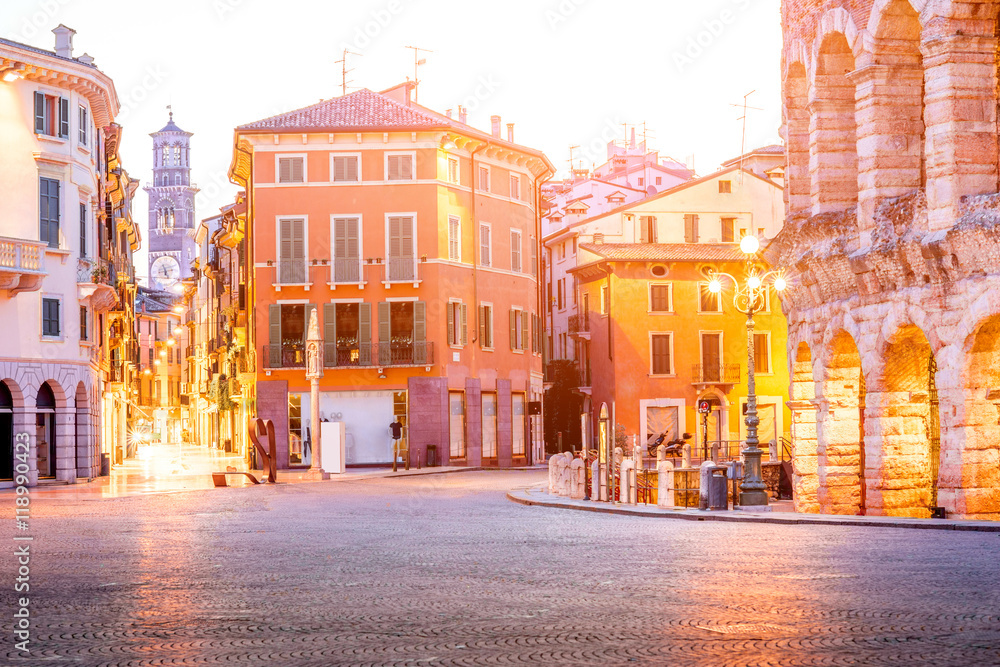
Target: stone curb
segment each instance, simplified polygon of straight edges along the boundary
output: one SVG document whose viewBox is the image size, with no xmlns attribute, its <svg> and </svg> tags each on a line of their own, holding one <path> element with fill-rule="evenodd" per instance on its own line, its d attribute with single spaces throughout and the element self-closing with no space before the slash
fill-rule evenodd
<svg viewBox="0 0 1000 667">
<path fill-rule="evenodd" d="M 793 513 L 750 513 L 743 511 L 705 511 L 686 509 L 666 509 L 649 506 L 633 506 L 556 498 L 544 492 L 525 488 L 512 490 L 506 493 L 508 500 L 523 505 L 565 509 L 609 514 L 695 521 L 741 522 L 798 525 L 848 526 L 987 532 L 1000 533 L 1000 522 L 970 521 L 939 519 L 912 519 L 908 518 L 816 515 Z"/>
</svg>

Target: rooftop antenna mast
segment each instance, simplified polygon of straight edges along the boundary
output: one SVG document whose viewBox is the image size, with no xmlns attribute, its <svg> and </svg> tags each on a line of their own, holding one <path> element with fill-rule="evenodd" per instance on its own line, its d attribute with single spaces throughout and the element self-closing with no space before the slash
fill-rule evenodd
<svg viewBox="0 0 1000 667">
<path fill-rule="evenodd" d="M 649 148 L 648 145 L 648 139 L 655 139 L 655 134 L 651 130 L 647 129 L 647 124 L 644 120 L 642 123 L 642 142 L 645 149 L 648 153 Z"/>
<path fill-rule="evenodd" d="M 746 129 L 748 114 L 748 110 L 764 110 L 762 109 L 748 106 L 748 97 L 756 91 L 752 90 L 744 96 L 744 100 L 742 104 L 733 104 L 729 105 L 739 108 L 742 107 L 744 115 L 737 119 L 742 121 L 742 133 L 740 157 L 740 182 L 742 185 L 743 179 L 743 170 L 744 160 L 746 152 L 745 148 L 746 144 Z"/>
<path fill-rule="evenodd" d="M 573 151 L 581 147 L 578 145 L 571 145 L 569 148 L 570 155 L 568 160 L 570 164 L 571 170 L 571 175 L 576 169 L 576 162 L 574 158 Z"/>
<path fill-rule="evenodd" d="M 348 84 L 354 82 L 346 80 L 347 74 L 353 71 L 353 68 L 348 69 L 347 64 L 347 56 L 350 55 L 362 56 L 363 54 L 352 52 L 345 48 L 343 50 L 342 59 L 335 61 L 335 64 L 342 64 L 342 95 L 346 95 L 347 88 Z"/>
<path fill-rule="evenodd" d="M 404 48 L 412 49 L 414 53 L 414 102 L 418 102 L 418 93 L 420 80 L 418 76 L 419 66 L 426 64 L 426 59 L 418 57 L 420 52 L 433 53 L 433 51 L 431 50 L 413 46 L 407 46 Z"/>
</svg>

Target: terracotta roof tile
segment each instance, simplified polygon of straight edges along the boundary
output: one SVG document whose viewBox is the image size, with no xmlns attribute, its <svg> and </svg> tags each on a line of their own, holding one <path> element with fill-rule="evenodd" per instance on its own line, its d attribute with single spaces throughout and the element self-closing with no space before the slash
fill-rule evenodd
<svg viewBox="0 0 1000 667">
<path fill-rule="evenodd" d="M 343 96 L 323 101 L 307 107 L 239 126 L 238 130 L 332 130 L 355 129 L 423 128 L 437 128 L 447 126 L 439 118 L 415 108 L 408 107 L 385 96 L 365 89 Z"/>
<path fill-rule="evenodd" d="M 745 256 L 736 244 L 706 244 L 702 243 L 664 244 L 653 244 L 631 243 L 608 244 L 581 243 L 579 248 L 609 260 L 640 261 L 743 261 Z"/>
</svg>

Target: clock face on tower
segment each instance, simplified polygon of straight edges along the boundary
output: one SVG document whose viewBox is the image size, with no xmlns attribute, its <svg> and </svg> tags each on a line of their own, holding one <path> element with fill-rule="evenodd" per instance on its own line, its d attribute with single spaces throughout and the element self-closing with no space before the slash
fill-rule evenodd
<svg viewBox="0 0 1000 667">
<path fill-rule="evenodd" d="M 151 280 L 161 289 L 167 289 L 177 282 L 180 278 L 180 266 L 175 258 L 168 256 L 162 256 L 153 261 L 151 268 Z"/>
</svg>

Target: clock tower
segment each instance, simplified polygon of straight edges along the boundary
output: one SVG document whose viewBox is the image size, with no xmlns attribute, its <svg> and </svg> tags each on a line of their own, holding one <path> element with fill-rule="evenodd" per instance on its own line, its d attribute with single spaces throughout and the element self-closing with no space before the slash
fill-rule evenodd
<svg viewBox="0 0 1000 667">
<path fill-rule="evenodd" d="M 190 181 L 190 132 L 183 131 L 174 122 L 171 110 L 168 123 L 160 130 L 149 135 L 153 138 L 153 180 L 144 188 L 148 195 L 149 209 L 149 274 L 148 285 L 154 289 L 169 289 L 176 281 L 191 276 L 191 263 L 196 257 L 196 244 L 193 236 L 195 216 L 194 198 L 198 191 Z"/>
</svg>

